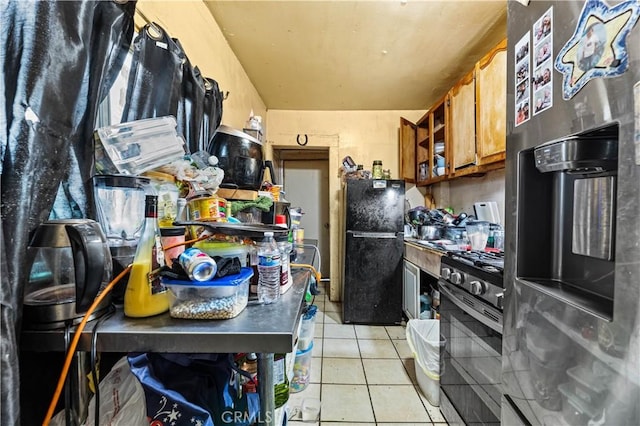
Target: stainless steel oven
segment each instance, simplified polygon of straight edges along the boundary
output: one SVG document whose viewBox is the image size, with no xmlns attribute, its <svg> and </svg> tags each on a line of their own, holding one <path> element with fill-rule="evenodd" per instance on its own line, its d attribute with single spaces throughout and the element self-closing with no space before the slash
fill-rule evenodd
<svg viewBox="0 0 640 426">
<path fill-rule="evenodd" d="M 501 383 L 502 323 L 502 301 L 504 291 L 502 281 L 502 256 L 476 252 L 454 252 L 442 257 L 440 278 L 438 282 L 440 294 L 440 325 L 441 333 L 446 339 L 446 345 L 440 355 L 441 365 L 440 388 L 440 408 L 449 424 L 484 425 L 499 425 L 502 392 Z"/>
</svg>

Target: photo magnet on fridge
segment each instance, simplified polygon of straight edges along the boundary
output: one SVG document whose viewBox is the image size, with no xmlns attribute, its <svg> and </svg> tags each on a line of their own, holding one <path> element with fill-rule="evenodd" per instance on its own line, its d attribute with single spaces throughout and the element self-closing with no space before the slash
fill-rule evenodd
<svg viewBox="0 0 640 426">
<path fill-rule="evenodd" d="M 562 90 L 564 99 L 569 100 L 589 81 L 594 78 L 613 77 L 623 74 L 628 67 L 629 59 L 626 42 L 627 36 L 637 22 L 640 15 L 640 3 L 636 0 L 629 0 L 612 7 L 601 0 L 586 0 L 574 33 L 557 55 L 554 62 L 555 67 L 563 76 Z"/>
</svg>

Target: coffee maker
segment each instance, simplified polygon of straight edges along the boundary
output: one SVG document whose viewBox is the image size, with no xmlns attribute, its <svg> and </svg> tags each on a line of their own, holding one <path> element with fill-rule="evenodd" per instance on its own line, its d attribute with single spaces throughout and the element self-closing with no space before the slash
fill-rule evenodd
<svg viewBox="0 0 640 426">
<path fill-rule="evenodd" d="M 152 192 L 149 178 L 137 176 L 119 175 L 97 175 L 93 177 L 97 220 L 105 233 L 113 261 L 113 275 L 115 276 L 124 270 L 133 260 L 144 221 L 144 209 L 145 195 Z M 122 303 L 128 277 L 124 277 L 112 290 L 112 297 L 115 303 Z"/>
</svg>

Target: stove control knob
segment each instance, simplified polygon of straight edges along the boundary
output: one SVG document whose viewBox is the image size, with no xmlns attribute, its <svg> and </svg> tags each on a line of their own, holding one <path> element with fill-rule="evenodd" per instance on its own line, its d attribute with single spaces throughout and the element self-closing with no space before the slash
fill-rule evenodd
<svg viewBox="0 0 640 426">
<path fill-rule="evenodd" d="M 452 274 L 451 272 L 451 277 L 450 279 L 453 284 L 457 285 L 461 285 L 464 281 L 464 275 L 459 272 L 453 272 Z"/>
<path fill-rule="evenodd" d="M 449 279 L 451 276 L 451 269 L 449 268 L 442 268 L 441 275 L 445 280 L 449 280 Z"/>
<path fill-rule="evenodd" d="M 503 309 L 504 293 L 498 293 L 496 296 L 496 305 L 499 309 Z"/>
<path fill-rule="evenodd" d="M 485 293 L 487 287 L 485 283 L 481 281 L 475 280 L 470 282 L 470 292 L 474 295 L 481 295 Z"/>
</svg>

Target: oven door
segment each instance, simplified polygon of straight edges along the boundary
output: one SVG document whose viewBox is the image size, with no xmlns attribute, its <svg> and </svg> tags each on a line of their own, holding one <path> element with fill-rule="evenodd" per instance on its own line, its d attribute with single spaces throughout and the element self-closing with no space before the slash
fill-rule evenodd
<svg viewBox="0 0 640 426">
<path fill-rule="evenodd" d="M 440 297 L 440 327 L 442 335 L 446 338 L 446 345 L 441 357 L 442 371 L 440 379 L 441 391 L 466 425 L 500 425 L 500 411 L 502 392 L 501 383 L 502 313 L 463 290 L 440 279 L 439 283 Z M 443 406 L 443 413 L 448 416 Z"/>
</svg>

